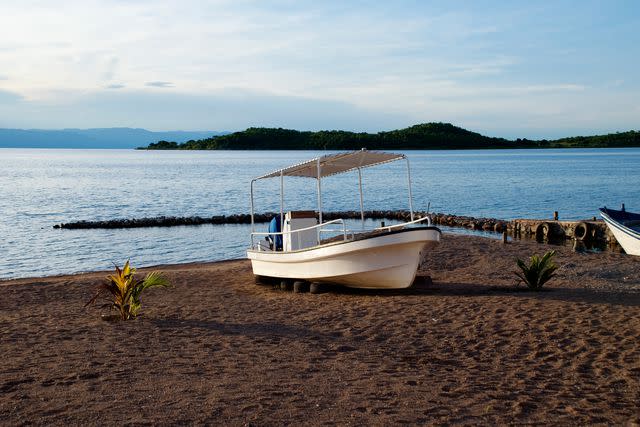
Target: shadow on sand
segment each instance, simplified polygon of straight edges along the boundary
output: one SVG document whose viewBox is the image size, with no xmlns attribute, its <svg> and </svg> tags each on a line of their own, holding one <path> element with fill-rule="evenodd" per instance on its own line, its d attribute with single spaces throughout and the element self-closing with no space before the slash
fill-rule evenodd
<svg viewBox="0 0 640 427">
<path fill-rule="evenodd" d="M 500 296 L 514 298 L 528 298 L 542 300 L 552 300 L 568 302 L 580 302 L 592 304 L 608 304 L 635 307 L 640 307 L 640 293 L 636 292 L 615 291 L 600 289 L 555 287 L 551 286 L 538 291 L 531 291 L 523 287 L 500 285 L 486 285 L 474 283 L 437 282 L 433 283 L 419 283 L 407 289 L 389 290 L 378 290 L 356 289 L 339 286 L 326 286 L 326 291 L 333 294 L 347 295 L 390 296 L 458 296 L 464 298 L 494 296 Z"/>
</svg>

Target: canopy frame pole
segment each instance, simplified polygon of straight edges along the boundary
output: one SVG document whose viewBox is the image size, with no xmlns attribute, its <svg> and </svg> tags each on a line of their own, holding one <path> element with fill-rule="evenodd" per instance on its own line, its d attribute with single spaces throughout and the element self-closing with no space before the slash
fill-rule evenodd
<svg viewBox="0 0 640 427">
<path fill-rule="evenodd" d="M 280 226 L 281 232 L 284 231 L 284 210 L 283 212 L 284 206 L 284 178 L 283 171 L 281 171 L 280 174 Z M 283 248 L 284 246 L 284 240 L 283 242 Z M 284 238 L 284 234 L 282 237 Z"/>
<path fill-rule="evenodd" d="M 254 211 L 254 187 L 255 179 L 251 179 L 250 190 L 250 195 L 251 215 L 251 228 L 253 234 L 255 232 Z"/>
<path fill-rule="evenodd" d="M 254 247 L 254 235 L 255 231 L 254 210 L 254 184 L 256 180 L 252 178 L 250 185 L 250 194 L 251 216 L 251 249 L 255 248 Z"/>
<path fill-rule="evenodd" d="M 412 198 L 412 191 L 411 174 L 410 163 L 408 157 L 404 156 L 407 163 L 408 188 L 409 196 L 408 194 L 409 200 L 410 218 L 412 222 L 414 219 L 413 205 Z"/>
<path fill-rule="evenodd" d="M 361 170 L 361 169 L 362 168 L 358 167 L 359 188 L 360 196 L 360 210 L 361 216 L 362 228 L 364 231 L 365 225 L 363 201 L 362 175 Z"/>
<path fill-rule="evenodd" d="M 321 165 L 320 158 L 318 158 L 317 161 L 317 199 L 319 219 L 319 224 L 322 225 L 322 209 L 321 186 Z M 318 242 L 320 242 L 320 227 L 319 226 L 318 231 Z"/>
</svg>

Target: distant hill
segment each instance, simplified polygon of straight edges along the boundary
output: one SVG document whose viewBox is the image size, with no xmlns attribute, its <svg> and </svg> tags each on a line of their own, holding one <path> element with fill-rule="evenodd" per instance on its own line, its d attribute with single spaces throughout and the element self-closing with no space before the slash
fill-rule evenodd
<svg viewBox="0 0 640 427">
<path fill-rule="evenodd" d="M 0 129 L 0 147 L 5 148 L 116 148 L 124 149 L 134 148 L 161 140 L 170 140 L 180 142 L 184 142 L 195 139 L 200 139 L 225 134 L 225 132 L 205 131 L 176 131 L 156 132 L 135 128 L 96 128 L 92 129 L 75 129 L 47 130 L 31 129 L 27 130 L 19 129 Z"/>
<path fill-rule="evenodd" d="M 275 128 L 250 128 L 244 131 L 180 143 L 176 141 L 163 140 L 148 145 L 146 149 L 157 150 L 356 150 L 365 147 L 369 149 L 480 149 L 514 148 L 615 147 L 640 147 L 640 132 L 634 131 L 597 136 L 578 137 L 539 141 L 524 139 L 509 140 L 502 138 L 489 137 L 446 123 L 425 123 L 402 129 L 373 134 L 342 131 L 322 131 L 314 132 Z"/>
</svg>

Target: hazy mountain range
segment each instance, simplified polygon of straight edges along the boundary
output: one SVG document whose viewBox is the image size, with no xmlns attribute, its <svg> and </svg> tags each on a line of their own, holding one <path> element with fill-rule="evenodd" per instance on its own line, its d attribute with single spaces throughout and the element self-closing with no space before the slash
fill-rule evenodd
<svg viewBox="0 0 640 427">
<path fill-rule="evenodd" d="M 0 148 L 114 148 L 127 149 L 147 145 L 162 140 L 185 142 L 191 140 L 198 140 L 228 133 L 216 131 L 175 131 L 155 132 L 137 128 L 104 128 L 82 129 L 45 130 L 37 129 L 6 129 L 0 128 Z"/>
</svg>

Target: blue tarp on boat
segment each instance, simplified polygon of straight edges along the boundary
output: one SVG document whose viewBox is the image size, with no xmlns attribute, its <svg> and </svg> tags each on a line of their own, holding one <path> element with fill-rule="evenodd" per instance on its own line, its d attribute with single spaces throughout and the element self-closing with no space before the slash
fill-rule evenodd
<svg viewBox="0 0 640 427">
<path fill-rule="evenodd" d="M 277 233 L 281 232 L 281 225 L 279 216 L 274 216 L 270 223 L 269 222 L 268 232 L 273 233 Z M 268 236 L 273 244 L 274 242 L 275 250 L 281 251 L 283 247 L 282 235 L 276 234 Z"/>
</svg>

